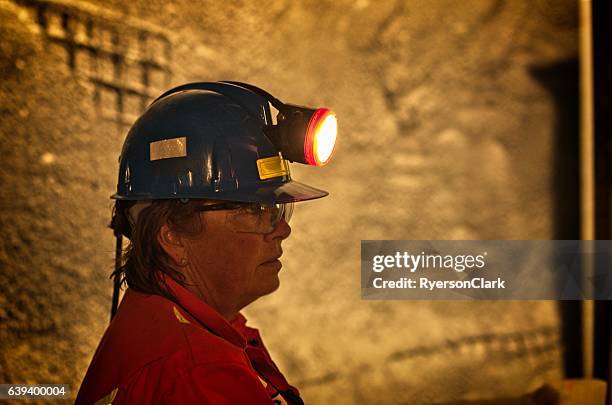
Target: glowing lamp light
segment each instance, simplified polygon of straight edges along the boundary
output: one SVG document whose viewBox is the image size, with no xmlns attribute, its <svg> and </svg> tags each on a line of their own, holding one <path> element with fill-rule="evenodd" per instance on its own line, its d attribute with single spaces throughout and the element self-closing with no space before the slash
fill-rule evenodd
<svg viewBox="0 0 612 405">
<path fill-rule="evenodd" d="M 304 155 L 307 163 L 311 165 L 322 166 L 328 163 L 333 153 L 335 147 L 337 134 L 337 119 L 334 113 L 330 110 L 326 108 L 319 108 L 314 113 L 309 121 L 304 142 Z"/>
</svg>

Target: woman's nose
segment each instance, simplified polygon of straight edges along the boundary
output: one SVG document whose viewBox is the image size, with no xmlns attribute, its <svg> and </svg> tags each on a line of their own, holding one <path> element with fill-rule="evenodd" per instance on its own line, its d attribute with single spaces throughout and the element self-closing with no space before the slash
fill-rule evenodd
<svg viewBox="0 0 612 405">
<path fill-rule="evenodd" d="M 285 239 L 289 236 L 291 232 L 291 228 L 285 219 L 281 217 L 281 219 L 273 230 L 264 236 L 268 240 L 281 239 L 281 240 Z"/>
</svg>

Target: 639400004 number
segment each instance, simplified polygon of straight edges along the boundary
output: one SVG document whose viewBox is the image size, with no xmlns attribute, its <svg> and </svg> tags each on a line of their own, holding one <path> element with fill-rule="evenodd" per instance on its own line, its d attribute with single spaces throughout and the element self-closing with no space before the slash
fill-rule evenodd
<svg viewBox="0 0 612 405">
<path fill-rule="evenodd" d="M 68 384 L 0 384 L 0 399 L 35 399 L 46 398 L 50 399 L 57 398 L 68 398 L 70 390 Z"/>
</svg>

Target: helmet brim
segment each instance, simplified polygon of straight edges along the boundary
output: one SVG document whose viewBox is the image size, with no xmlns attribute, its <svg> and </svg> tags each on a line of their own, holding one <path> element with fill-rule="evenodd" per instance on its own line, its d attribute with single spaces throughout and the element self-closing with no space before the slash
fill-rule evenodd
<svg viewBox="0 0 612 405">
<path fill-rule="evenodd" d="M 327 191 L 321 190 L 297 181 L 292 180 L 279 186 L 259 186 L 254 192 L 253 196 L 260 201 L 256 202 L 269 203 L 285 203 L 305 201 L 321 198 L 326 196 L 329 194 Z"/>
<path fill-rule="evenodd" d="M 154 196 L 150 194 L 139 195 L 135 194 L 128 197 L 122 196 L 117 193 L 111 196 L 112 199 L 123 200 L 141 200 L 186 198 L 191 199 L 202 199 L 226 201 L 267 203 L 285 203 L 298 202 L 312 200 L 324 197 L 329 194 L 327 191 L 321 190 L 297 181 L 292 180 L 278 184 L 263 184 L 250 187 L 242 187 L 238 190 L 221 193 L 217 194 L 213 192 L 204 194 L 196 191 L 191 193 L 182 193 L 181 196 L 173 195 L 158 195 Z"/>
</svg>

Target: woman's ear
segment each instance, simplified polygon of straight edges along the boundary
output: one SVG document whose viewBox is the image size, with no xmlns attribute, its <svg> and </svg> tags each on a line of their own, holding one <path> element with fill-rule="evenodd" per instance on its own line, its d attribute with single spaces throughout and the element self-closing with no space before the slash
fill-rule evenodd
<svg viewBox="0 0 612 405">
<path fill-rule="evenodd" d="M 163 224 L 157 236 L 157 240 L 164 251 L 179 265 L 185 262 L 185 248 L 183 244 L 182 238 L 170 229 L 167 224 Z"/>
</svg>

